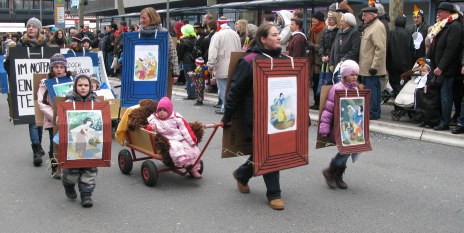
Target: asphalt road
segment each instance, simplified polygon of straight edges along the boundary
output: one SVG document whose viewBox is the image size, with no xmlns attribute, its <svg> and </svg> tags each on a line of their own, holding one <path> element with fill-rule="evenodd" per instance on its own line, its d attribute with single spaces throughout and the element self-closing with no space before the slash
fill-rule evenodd
<svg viewBox="0 0 464 233">
<path fill-rule="evenodd" d="M 371 134 L 373 151 L 362 154 L 356 163 L 349 162 L 344 179 L 350 187 L 346 190 L 331 190 L 326 186 L 321 172 L 336 153 L 335 147 L 315 150 L 315 129 L 310 129 L 309 141 L 310 147 L 310 161 L 309 165 L 281 172 L 281 187 L 286 209 L 282 211 L 274 211 L 267 205 L 264 182 L 260 176 L 250 181 L 251 194 L 239 194 L 231 172 L 244 161 L 244 157 L 220 159 L 222 130 L 218 131 L 204 156 L 205 168 L 202 179 L 196 180 L 171 173 L 160 174 L 157 186 L 151 188 L 144 185 L 140 173 L 141 162 L 136 162 L 130 175 L 122 175 L 116 162 L 118 152 L 123 148 L 113 140 L 112 149 L 113 166 L 99 169 L 96 189 L 94 193 L 94 208 L 83 209 L 78 201 L 67 200 L 61 182 L 50 177 L 45 165 L 38 168 L 33 167 L 27 125 L 14 126 L 8 122 L 6 96 L 0 95 L 0 144 L 2 148 L 0 155 L 0 220 L 1 232 L 208 232 L 407 232 L 464 232 L 464 153 L 462 148 L 453 147 L 378 134 Z M 209 123 L 219 121 L 221 116 L 214 114 L 213 102 L 201 107 L 192 107 L 193 102 L 174 97 L 175 110 L 183 114 L 186 119 Z M 48 136 L 44 134 L 44 148 L 48 148 Z M 209 136 L 210 129 L 205 136 Z"/>
</svg>

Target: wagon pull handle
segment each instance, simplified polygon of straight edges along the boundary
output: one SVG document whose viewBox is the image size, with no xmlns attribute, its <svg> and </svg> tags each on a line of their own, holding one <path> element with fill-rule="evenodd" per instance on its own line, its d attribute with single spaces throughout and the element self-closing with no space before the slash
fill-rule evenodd
<svg viewBox="0 0 464 233">
<path fill-rule="evenodd" d="M 215 123 L 209 124 L 204 125 L 204 128 L 214 128 L 221 127 L 223 126 L 223 122 L 219 122 Z"/>
</svg>

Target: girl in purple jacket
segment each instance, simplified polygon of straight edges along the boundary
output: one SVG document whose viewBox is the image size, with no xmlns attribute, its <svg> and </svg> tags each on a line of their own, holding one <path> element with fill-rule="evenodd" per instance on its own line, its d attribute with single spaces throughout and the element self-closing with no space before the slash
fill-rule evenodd
<svg viewBox="0 0 464 233">
<path fill-rule="evenodd" d="M 359 84 L 357 80 L 359 72 L 359 66 L 354 60 L 345 60 L 341 65 L 341 71 L 342 81 L 333 86 L 330 91 L 321 116 L 321 121 L 319 129 L 319 134 L 325 137 L 329 136 L 333 138 L 334 136 L 334 98 L 336 90 L 343 90 L 358 89 Z M 336 188 L 347 189 L 347 184 L 343 180 L 343 174 L 346 168 L 347 159 L 352 155 L 354 158 L 357 154 L 343 154 L 337 153 L 335 157 L 331 161 L 330 166 L 322 171 L 327 184 L 330 188 Z"/>
</svg>

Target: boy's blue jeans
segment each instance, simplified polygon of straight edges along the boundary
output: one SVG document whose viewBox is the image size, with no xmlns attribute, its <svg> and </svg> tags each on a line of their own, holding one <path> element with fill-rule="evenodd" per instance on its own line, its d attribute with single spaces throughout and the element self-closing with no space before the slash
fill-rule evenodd
<svg viewBox="0 0 464 233">
<path fill-rule="evenodd" d="M 337 153 L 335 157 L 332 159 L 332 163 L 338 167 L 346 167 L 347 162 L 350 156 L 350 154 L 343 154 Z"/>
<path fill-rule="evenodd" d="M 195 64 L 191 63 L 183 63 L 183 67 L 186 81 L 186 87 L 188 98 L 195 98 L 195 92 L 193 84 L 192 79 L 188 74 L 189 72 L 194 71 L 195 67 Z"/>
<path fill-rule="evenodd" d="M 29 124 L 29 131 L 30 139 L 32 144 L 41 144 L 42 140 L 43 127 L 37 127 L 35 123 L 32 124 Z"/>
</svg>

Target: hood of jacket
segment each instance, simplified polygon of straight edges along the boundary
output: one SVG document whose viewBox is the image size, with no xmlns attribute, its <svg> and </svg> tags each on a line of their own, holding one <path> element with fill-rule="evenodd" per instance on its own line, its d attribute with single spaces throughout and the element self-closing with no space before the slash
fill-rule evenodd
<svg viewBox="0 0 464 233">
<path fill-rule="evenodd" d="M 280 24 L 281 28 L 287 27 L 285 26 L 290 26 L 291 22 L 292 14 L 290 11 L 286 10 L 280 10 L 282 11 L 278 11 L 277 13 L 283 20 L 283 22 L 281 26 Z"/>
</svg>

